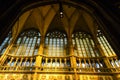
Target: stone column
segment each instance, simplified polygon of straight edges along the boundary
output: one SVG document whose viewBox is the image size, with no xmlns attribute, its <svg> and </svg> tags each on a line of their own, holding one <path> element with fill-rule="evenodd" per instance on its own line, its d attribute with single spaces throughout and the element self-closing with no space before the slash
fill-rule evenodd
<svg viewBox="0 0 120 80">
<path fill-rule="evenodd" d="M 44 37 L 41 36 L 41 40 L 40 45 L 38 51 L 38 55 L 36 57 L 36 62 L 35 67 L 36 67 L 34 76 L 33 80 L 37 80 L 37 72 L 39 69 L 38 68 L 42 66 L 42 56 L 44 48 Z"/>
<path fill-rule="evenodd" d="M 68 39 L 68 47 L 70 58 L 71 67 L 74 68 L 75 76 L 75 80 L 79 79 L 77 78 L 76 69 L 76 57 L 74 55 L 74 48 L 72 42 L 72 38 L 71 35 Z"/>
</svg>

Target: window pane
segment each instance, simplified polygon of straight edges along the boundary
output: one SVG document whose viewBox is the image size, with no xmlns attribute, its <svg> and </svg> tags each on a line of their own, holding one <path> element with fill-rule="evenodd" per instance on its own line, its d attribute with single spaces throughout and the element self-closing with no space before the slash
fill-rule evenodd
<svg viewBox="0 0 120 80">
<path fill-rule="evenodd" d="M 48 33 L 45 39 L 45 45 L 46 47 L 49 42 L 49 46 L 47 47 L 48 51 L 47 49 L 48 53 L 48 56 L 64 56 L 64 48 L 62 48 L 66 45 L 64 44 L 67 44 L 67 40 L 66 35 L 60 32 L 55 31 L 55 32 Z M 47 52 L 45 50 L 44 48 L 44 52 Z M 51 36 L 51 34 L 52 34 L 52 35 Z M 48 39 L 48 37 L 49 37 L 49 38 Z"/>
</svg>

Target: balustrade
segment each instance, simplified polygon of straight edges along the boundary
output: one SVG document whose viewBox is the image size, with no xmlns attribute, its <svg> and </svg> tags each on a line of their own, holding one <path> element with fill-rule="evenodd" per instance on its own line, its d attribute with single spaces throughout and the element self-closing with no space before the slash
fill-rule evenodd
<svg viewBox="0 0 120 80">
<path fill-rule="evenodd" d="M 65 58 L 67 57 L 62 58 L 58 58 L 57 56 L 57 58 L 53 57 L 43 57 L 42 62 L 42 66 L 44 71 L 48 70 L 49 71 L 53 71 L 51 70 L 58 71 L 70 71 L 70 68 L 69 70 L 70 66 L 70 58 Z"/>
<path fill-rule="evenodd" d="M 103 61 L 104 58 L 95 58 L 97 59 L 89 58 L 81 58 L 77 57 L 76 59 L 77 63 L 76 62 L 77 69 L 76 67 L 77 72 L 96 72 L 94 73 L 99 72 L 97 73 L 104 72 L 120 72 L 119 62 L 118 59 L 114 58 L 109 58 L 109 59 L 111 63 L 112 66 L 113 64 L 113 67 L 112 68 L 108 68 L 104 65 L 105 63 Z"/>
</svg>

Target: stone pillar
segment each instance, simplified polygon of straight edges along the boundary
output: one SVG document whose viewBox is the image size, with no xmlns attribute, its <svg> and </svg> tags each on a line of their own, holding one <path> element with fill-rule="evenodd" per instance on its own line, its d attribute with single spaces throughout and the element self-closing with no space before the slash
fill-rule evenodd
<svg viewBox="0 0 120 80">
<path fill-rule="evenodd" d="M 68 47 L 70 58 L 71 67 L 74 68 L 75 76 L 75 80 L 79 79 L 77 78 L 76 67 L 76 57 L 74 55 L 74 48 L 72 42 L 72 38 L 71 35 L 68 39 Z"/>
<path fill-rule="evenodd" d="M 42 62 L 42 56 L 44 48 L 44 37 L 41 36 L 41 40 L 40 45 L 38 50 L 38 54 L 36 58 L 36 60 L 35 67 L 36 67 L 34 76 L 33 80 L 37 80 L 37 75 L 38 67 L 41 67 L 42 65 L 41 66 Z"/>
<path fill-rule="evenodd" d="M 38 56 L 36 58 L 36 66 L 41 67 L 42 60 L 42 56 L 44 48 L 44 37 L 41 37 L 41 40 L 40 45 L 38 51 Z"/>
</svg>

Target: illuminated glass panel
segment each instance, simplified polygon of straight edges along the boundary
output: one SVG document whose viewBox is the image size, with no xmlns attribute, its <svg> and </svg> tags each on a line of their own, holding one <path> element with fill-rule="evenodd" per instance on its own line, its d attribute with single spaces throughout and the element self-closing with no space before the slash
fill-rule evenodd
<svg viewBox="0 0 120 80">
<path fill-rule="evenodd" d="M 66 55 L 66 51 L 65 53 L 66 49 L 65 48 L 67 44 L 67 39 L 66 35 L 60 32 L 56 31 L 55 32 L 51 32 L 46 35 L 45 42 L 45 48 L 47 49 L 44 49 L 44 54 L 48 55 L 49 56 L 65 56 Z"/>
<path fill-rule="evenodd" d="M 14 45 L 11 50 L 10 54 L 18 55 L 25 56 L 32 56 L 37 54 L 40 43 L 40 33 L 36 31 L 32 30 L 27 30 L 29 31 L 25 31 L 20 34 L 18 38 L 14 44 Z"/>
<path fill-rule="evenodd" d="M 90 35 L 83 32 L 78 32 L 72 35 L 72 39 L 74 47 L 74 53 L 76 56 L 85 57 L 99 57 L 100 55 L 100 54 L 93 41 L 93 40 Z"/>
<path fill-rule="evenodd" d="M 8 45 L 9 45 L 12 38 L 11 37 L 11 32 L 9 32 L 7 36 L 4 40 L 0 46 L 0 55 L 2 55 L 5 51 Z"/>
<path fill-rule="evenodd" d="M 105 56 L 116 56 L 116 55 L 109 43 L 102 32 L 99 30 L 98 31 L 97 38 L 105 54 Z"/>
</svg>

